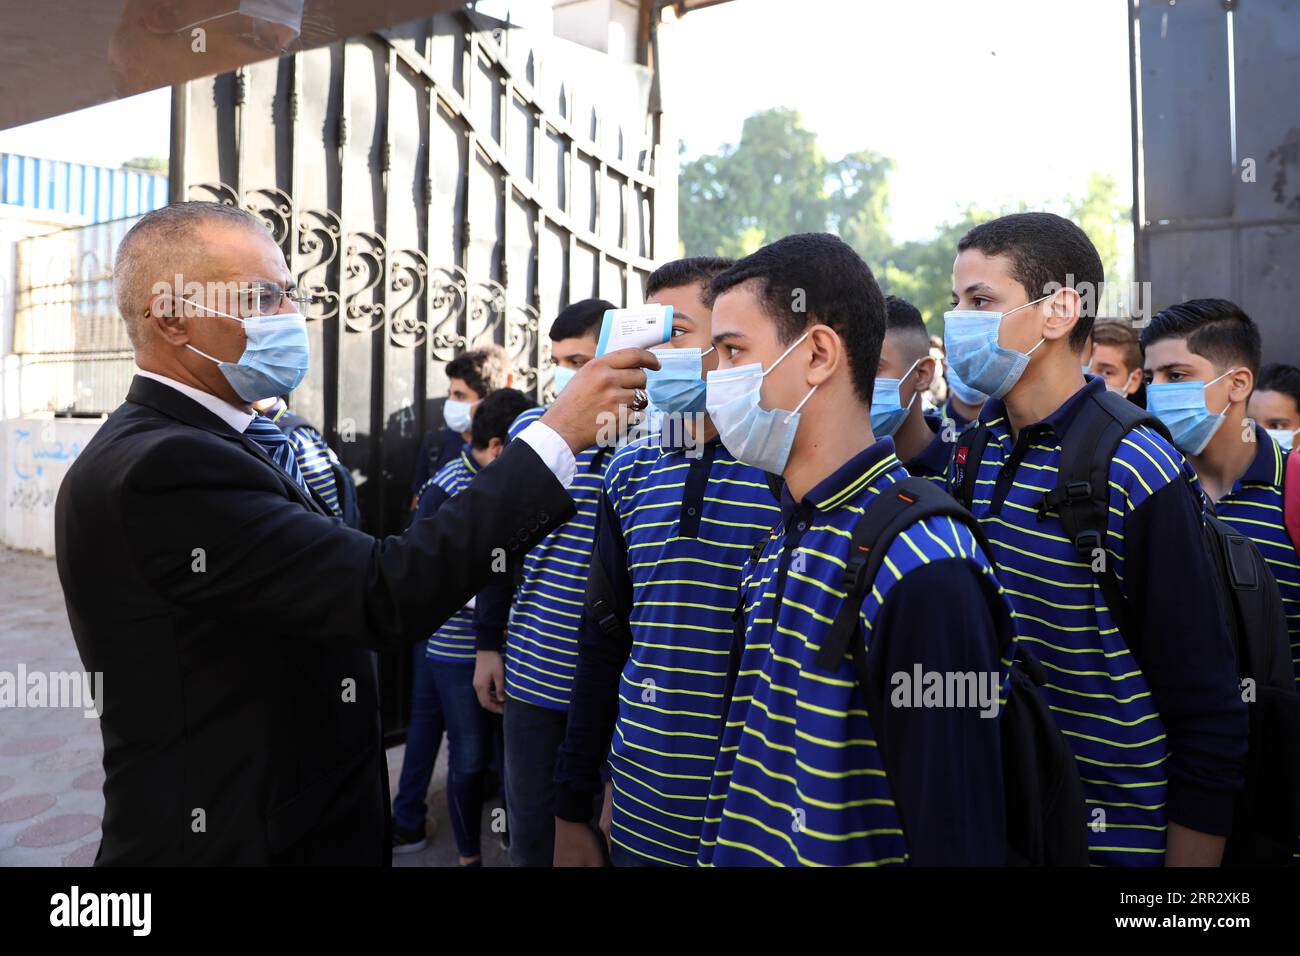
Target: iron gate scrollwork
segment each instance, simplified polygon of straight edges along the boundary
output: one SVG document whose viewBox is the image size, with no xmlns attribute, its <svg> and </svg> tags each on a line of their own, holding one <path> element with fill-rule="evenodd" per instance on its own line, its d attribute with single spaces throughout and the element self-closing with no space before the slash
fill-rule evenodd
<svg viewBox="0 0 1300 956">
<path fill-rule="evenodd" d="M 365 528 L 376 535 L 399 531 L 405 524 L 415 455 L 425 430 L 441 424 L 440 401 L 447 387 L 442 365 L 466 348 L 491 342 L 504 346 L 515 364 L 517 385 L 540 400 L 551 384 L 546 365 L 547 323 L 568 302 L 596 295 L 621 305 L 640 301 L 656 250 L 655 198 L 663 177 L 676 177 L 673 161 L 658 169 L 659 125 L 650 71 L 460 10 L 179 86 L 173 98 L 172 199 L 210 199 L 241 206 L 264 220 L 299 286 L 315 296 L 306 312 L 313 356 L 310 374 L 293 397 L 294 408 L 318 426 L 355 476 Z M 386 699 L 386 723 L 399 723 Z"/>
</svg>

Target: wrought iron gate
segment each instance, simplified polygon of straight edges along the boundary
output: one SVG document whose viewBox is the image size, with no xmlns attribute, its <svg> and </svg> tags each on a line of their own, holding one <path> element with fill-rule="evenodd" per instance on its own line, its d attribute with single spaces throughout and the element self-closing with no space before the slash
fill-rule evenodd
<svg viewBox="0 0 1300 956">
<path fill-rule="evenodd" d="M 659 163 L 659 124 L 651 70 L 463 11 L 445 14 L 177 87 L 173 98 L 172 199 L 211 199 L 243 206 L 264 218 L 300 285 L 319 297 L 309 314 L 313 354 L 312 371 L 294 396 L 295 408 L 318 425 L 360 482 L 359 496 L 367 531 L 392 533 L 403 527 L 416 449 L 426 428 L 441 423 L 438 403 L 446 390 L 442 364 L 465 348 L 491 341 L 504 346 L 516 361 L 516 378 L 539 398 L 549 386 L 546 328 L 559 307 L 595 294 L 619 304 L 639 301 L 656 253 L 675 249 L 675 215 L 668 219 L 673 235 L 656 222 L 655 194 L 664 182 L 675 186 L 675 154 Z"/>
</svg>

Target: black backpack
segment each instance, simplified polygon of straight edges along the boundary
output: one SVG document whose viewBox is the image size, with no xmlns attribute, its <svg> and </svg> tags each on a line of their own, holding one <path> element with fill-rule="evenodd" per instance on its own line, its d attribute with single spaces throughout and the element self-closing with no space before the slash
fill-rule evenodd
<svg viewBox="0 0 1300 956">
<path fill-rule="evenodd" d="M 1086 866 L 1088 862 L 1086 810 L 1076 762 L 1038 691 L 1047 678 L 1041 664 L 1021 645 L 1011 671 L 1008 697 L 1000 717 L 1008 866 Z M 858 612 L 895 537 L 918 521 L 935 516 L 947 516 L 969 528 L 986 555 L 992 554 L 980 527 L 971 514 L 926 478 L 910 477 L 892 485 L 872 502 L 854 529 L 849 557 L 839 585 L 847 594 L 815 660 L 819 668 L 832 672 L 850 651 L 870 713 L 881 713 L 881 699 L 861 634 Z M 731 675 L 740 668 L 733 640 Z M 887 751 L 887 741 L 877 740 L 883 754 Z M 757 554 L 767 542 L 766 536 L 754 549 Z M 743 624 L 736 629 L 743 647 Z"/>
<path fill-rule="evenodd" d="M 1241 686 L 1253 685 L 1254 700 L 1249 709 L 1249 752 L 1245 775 L 1246 783 L 1235 808 L 1233 831 L 1224 850 L 1223 866 L 1263 866 L 1288 864 L 1300 827 L 1300 697 L 1296 692 L 1290 657 L 1290 639 L 1280 594 L 1272 574 L 1254 542 L 1206 510 L 1204 542 L 1233 643 Z M 1061 439 L 1062 452 L 1056 487 L 1044 494 L 1038 514 L 1057 513 L 1080 558 L 1091 565 L 1096 549 L 1104 547 L 1109 505 L 1109 465 L 1123 437 L 1136 426 L 1145 425 L 1169 440 L 1168 431 L 1157 418 L 1117 395 L 1102 391 L 1089 395 Z M 955 446 L 949 486 L 957 500 L 969 507 L 983 454 L 992 432 L 978 423 L 964 431 Z M 1117 626 L 1140 663 L 1141 637 L 1116 577 L 1108 567 L 1096 575 Z"/>
<path fill-rule="evenodd" d="M 338 495 L 338 501 L 341 513 L 338 517 L 349 527 L 359 528 L 361 522 L 357 499 L 357 491 L 355 483 L 350 472 L 341 462 L 335 453 L 326 446 L 331 469 Z M 287 437 L 300 428 L 307 428 L 319 436 L 319 432 L 304 418 L 286 410 L 275 422 Z"/>
</svg>

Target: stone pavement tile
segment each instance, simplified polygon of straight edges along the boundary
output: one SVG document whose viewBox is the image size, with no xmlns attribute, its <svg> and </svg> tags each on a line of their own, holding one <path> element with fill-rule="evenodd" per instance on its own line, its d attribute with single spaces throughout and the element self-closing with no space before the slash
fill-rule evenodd
<svg viewBox="0 0 1300 956">
<path fill-rule="evenodd" d="M 100 817 L 90 814 L 65 814 L 46 818 L 18 834 L 14 844 L 23 847 L 55 847 L 68 844 L 98 830 L 101 824 Z"/>
<path fill-rule="evenodd" d="M 11 797 L 0 801 L 0 824 L 5 824 L 36 817 L 56 804 L 57 799 L 54 795 L 46 793 L 36 793 Z"/>
</svg>

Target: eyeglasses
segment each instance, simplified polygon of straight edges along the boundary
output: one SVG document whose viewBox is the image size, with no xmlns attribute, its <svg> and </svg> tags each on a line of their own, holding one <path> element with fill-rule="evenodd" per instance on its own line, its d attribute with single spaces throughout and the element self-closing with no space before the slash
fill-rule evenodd
<svg viewBox="0 0 1300 956">
<path fill-rule="evenodd" d="M 271 315 L 279 312 L 285 299 L 299 306 L 309 306 L 317 300 L 312 293 L 301 290 L 296 287 L 286 289 L 273 282 L 266 281 L 240 287 L 238 294 L 238 301 L 241 308 L 246 314 Z"/>
</svg>

